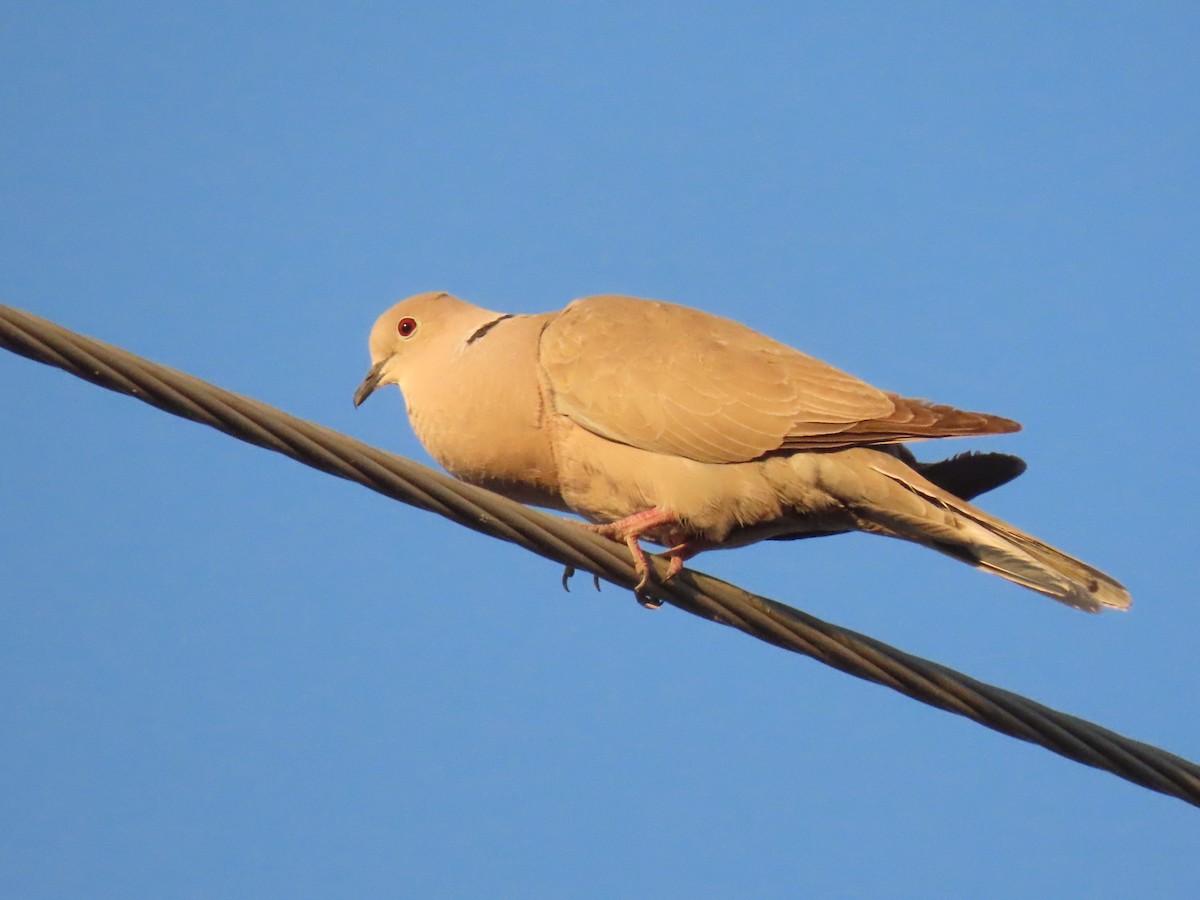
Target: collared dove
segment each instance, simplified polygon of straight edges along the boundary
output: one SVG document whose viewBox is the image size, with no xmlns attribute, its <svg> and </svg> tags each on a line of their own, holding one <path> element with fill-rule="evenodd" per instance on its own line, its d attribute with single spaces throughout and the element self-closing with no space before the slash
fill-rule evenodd
<svg viewBox="0 0 1200 900">
<path fill-rule="evenodd" d="M 918 464 L 900 442 L 929 438 L 1006 433 L 1020 429 L 1012 420 L 906 398 L 883 391 L 736 322 L 666 302 L 606 294 L 576 300 L 559 312 L 514 316 L 484 309 L 444 293 L 425 293 L 404 300 L 380 316 L 370 334 L 371 369 L 353 397 L 358 406 L 380 385 L 395 384 L 402 390 L 413 430 L 431 455 L 454 476 L 523 502 L 579 513 L 600 533 L 627 544 L 644 587 L 649 570 L 640 539 L 667 546 L 669 578 L 700 550 L 854 530 L 900 538 L 927 546 L 1080 609 L 1129 608 L 1130 594 L 1114 579 L 989 515 L 963 499 L 1020 473 L 1022 462 L 999 454 L 960 457 L 932 467 Z"/>
</svg>

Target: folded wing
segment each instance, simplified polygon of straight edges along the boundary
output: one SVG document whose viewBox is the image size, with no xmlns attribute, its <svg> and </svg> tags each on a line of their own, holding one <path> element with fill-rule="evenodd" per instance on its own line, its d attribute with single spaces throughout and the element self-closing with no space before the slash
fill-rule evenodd
<svg viewBox="0 0 1200 900">
<path fill-rule="evenodd" d="M 603 294 L 573 302 L 542 333 L 539 356 L 556 411 L 602 437 L 646 450 L 712 463 L 744 462 L 780 451 L 829 450 L 925 438 L 1000 433 L 1020 428 L 1010 420 L 904 398 L 878 390 L 865 382 L 731 320 L 668 303 Z"/>
</svg>

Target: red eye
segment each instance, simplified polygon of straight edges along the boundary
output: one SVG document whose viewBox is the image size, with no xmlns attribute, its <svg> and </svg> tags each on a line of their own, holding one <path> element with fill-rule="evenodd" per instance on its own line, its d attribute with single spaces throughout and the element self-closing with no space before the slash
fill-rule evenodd
<svg viewBox="0 0 1200 900">
<path fill-rule="evenodd" d="M 415 319 L 411 317 L 405 317 L 400 319 L 397 325 L 397 330 L 400 336 L 406 338 L 410 337 L 417 330 L 417 323 Z"/>
</svg>

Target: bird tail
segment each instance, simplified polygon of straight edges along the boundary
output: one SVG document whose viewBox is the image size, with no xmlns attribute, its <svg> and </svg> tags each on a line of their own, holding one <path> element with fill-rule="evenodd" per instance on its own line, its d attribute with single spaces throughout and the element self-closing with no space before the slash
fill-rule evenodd
<svg viewBox="0 0 1200 900">
<path fill-rule="evenodd" d="M 1132 605 L 1129 593 L 1117 580 L 994 517 L 939 488 L 902 463 L 882 460 L 870 467 L 903 490 L 903 502 L 875 502 L 855 511 L 869 529 L 919 543 L 1087 612 L 1097 612 L 1107 609 L 1127 610 Z"/>
</svg>

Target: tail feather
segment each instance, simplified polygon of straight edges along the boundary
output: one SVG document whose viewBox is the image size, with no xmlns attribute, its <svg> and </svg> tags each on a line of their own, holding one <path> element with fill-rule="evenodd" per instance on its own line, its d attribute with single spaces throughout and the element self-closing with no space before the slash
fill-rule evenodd
<svg viewBox="0 0 1200 900">
<path fill-rule="evenodd" d="M 1127 610 L 1131 604 L 1130 594 L 1119 582 L 1095 568 L 1058 550 L 938 488 L 907 467 L 872 465 L 873 469 L 941 512 L 938 516 L 930 510 L 911 509 L 909 504 L 879 505 L 860 511 L 861 515 L 894 536 L 921 543 L 1081 610 L 1096 612 L 1106 609 Z"/>
</svg>

